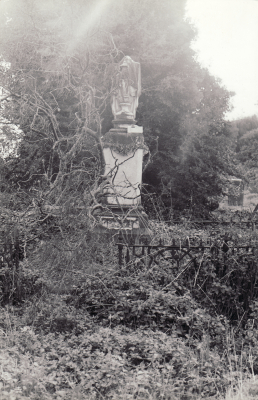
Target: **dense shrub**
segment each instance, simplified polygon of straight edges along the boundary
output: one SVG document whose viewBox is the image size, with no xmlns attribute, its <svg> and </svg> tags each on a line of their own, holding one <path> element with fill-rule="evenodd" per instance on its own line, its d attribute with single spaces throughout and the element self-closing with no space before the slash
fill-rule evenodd
<svg viewBox="0 0 258 400">
<path fill-rule="evenodd" d="M 170 399 L 175 398 L 184 400 L 197 399 L 201 396 L 216 394 L 218 390 L 222 392 L 227 380 L 224 375 L 226 362 L 226 358 L 221 358 L 216 352 L 210 353 L 207 343 L 203 340 L 199 349 L 194 350 L 176 335 L 170 335 L 160 332 L 154 332 L 149 329 L 133 331 L 128 328 L 100 328 L 96 326 L 86 328 L 81 335 L 53 333 L 42 335 L 36 334 L 34 330 L 27 326 L 18 328 L 13 334 L 5 353 L 7 359 L 11 357 L 17 366 L 15 370 L 13 363 L 4 363 L 3 367 L 5 374 L 2 378 L 4 386 L 10 391 L 19 383 L 23 396 L 29 396 L 41 393 L 42 399 L 51 394 L 56 399 L 63 393 L 62 398 L 69 394 L 71 388 L 77 387 L 86 398 L 99 398 L 114 399 L 133 398 L 148 399 L 161 398 Z M 27 370 L 22 368 L 27 361 Z M 28 370 L 32 376 L 28 380 Z"/>
<path fill-rule="evenodd" d="M 143 264 L 131 264 L 121 270 L 102 270 L 87 278 L 83 284 L 73 290 L 66 300 L 77 307 L 82 307 L 86 309 L 100 321 L 107 324 L 112 320 L 113 326 L 121 324 L 136 328 L 140 326 L 146 326 L 165 331 L 170 330 L 172 326 L 183 334 L 187 334 L 193 327 L 192 316 L 197 309 L 201 309 L 203 314 L 211 312 L 219 322 L 221 315 L 237 325 L 240 318 L 244 323 L 251 311 L 250 306 L 252 300 L 256 299 L 258 294 L 257 289 L 254 284 L 257 278 L 257 256 L 249 252 L 230 254 L 222 252 L 216 253 L 220 247 L 220 243 L 218 246 L 201 252 L 191 261 L 187 261 L 180 269 L 174 264 L 163 258 L 158 265 L 154 264 L 149 268 L 145 268 Z M 209 320 L 206 316 L 202 320 Z M 200 326 L 201 330 L 207 328 Z M 225 244 L 222 239 L 221 245 Z"/>
<path fill-rule="evenodd" d="M 71 294 L 66 297 L 67 303 L 83 309 L 87 312 L 103 325 L 113 327 L 121 325 L 135 329 L 140 328 L 150 328 L 154 331 L 162 331 L 170 334 L 175 333 L 181 337 L 201 340 L 204 332 L 209 333 L 215 345 L 223 347 L 223 338 L 225 331 L 225 322 L 223 316 L 216 316 L 212 318 L 193 298 L 188 290 L 175 283 L 172 287 L 168 287 L 169 283 L 160 273 L 157 268 L 153 268 L 152 271 L 143 272 L 139 271 L 133 275 L 128 275 L 128 271 L 117 272 L 115 273 L 100 272 L 89 278 L 80 288 L 76 288 Z"/>
</svg>

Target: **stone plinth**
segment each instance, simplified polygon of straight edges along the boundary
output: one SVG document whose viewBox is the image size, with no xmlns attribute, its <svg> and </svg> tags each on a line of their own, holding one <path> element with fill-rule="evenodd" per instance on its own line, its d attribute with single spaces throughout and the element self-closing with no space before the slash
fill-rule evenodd
<svg viewBox="0 0 258 400">
<path fill-rule="evenodd" d="M 106 191 L 107 195 L 106 200 L 108 205 L 135 206 L 141 204 L 140 192 L 142 181 L 142 169 L 143 149 L 138 149 L 125 155 L 118 153 L 111 148 L 107 147 L 103 149 L 106 166 L 105 175 L 110 177 L 110 186 Z"/>
<path fill-rule="evenodd" d="M 136 208 L 119 208 L 114 206 L 110 206 L 102 210 L 95 214 L 95 219 L 97 220 L 97 224 L 95 230 L 100 233 L 104 233 L 111 236 L 122 235 L 125 241 L 141 242 L 143 240 L 149 237 L 151 232 L 148 227 L 148 218 L 142 207 L 140 206 Z"/>
<path fill-rule="evenodd" d="M 108 179 L 110 185 L 105 189 L 106 197 L 106 204 L 120 207 L 137 206 L 141 204 L 141 200 L 142 168 L 143 156 L 146 152 L 147 148 L 144 144 L 144 140 L 141 127 L 134 125 L 127 125 L 123 124 L 123 126 L 120 125 L 115 128 L 110 130 L 102 139 L 103 153 L 105 161 L 105 175 Z"/>
<path fill-rule="evenodd" d="M 145 155 L 148 150 L 144 143 L 143 128 L 136 125 L 129 125 L 120 120 L 114 123 L 115 128 L 111 129 L 102 139 L 103 154 L 105 162 L 105 176 L 107 183 L 103 191 L 105 202 L 103 202 L 103 209 L 94 215 L 97 221 L 97 230 L 113 235 L 120 232 L 128 238 L 132 237 L 137 240 L 141 237 L 149 236 L 148 223 L 148 219 L 141 205 L 142 166 L 144 153 Z"/>
<path fill-rule="evenodd" d="M 111 101 L 111 105 L 114 118 L 113 123 L 114 128 L 104 135 L 101 141 L 105 163 L 105 170 L 104 174 L 105 184 L 103 187 L 102 194 L 104 199 L 102 210 L 98 209 L 98 213 L 94 216 L 98 222 L 98 229 L 114 234 L 120 231 L 129 236 L 140 236 L 149 234 L 148 227 L 148 219 L 141 206 L 142 165 L 143 161 L 143 156 L 148 152 L 148 148 L 144 145 L 143 128 L 136 125 L 135 117 L 138 104 L 138 100 L 141 93 L 141 79 L 140 64 L 133 61 L 130 57 L 126 56 L 117 64 L 117 71 L 115 79 L 116 87 L 112 95 Z"/>
</svg>

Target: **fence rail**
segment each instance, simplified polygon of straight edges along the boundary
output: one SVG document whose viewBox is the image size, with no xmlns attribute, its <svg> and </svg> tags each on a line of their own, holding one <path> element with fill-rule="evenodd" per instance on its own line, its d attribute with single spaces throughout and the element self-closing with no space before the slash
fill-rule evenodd
<svg viewBox="0 0 258 400">
<path fill-rule="evenodd" d="M 193 226 L 228 226 L 232 225 L 234 226 L 250 228 L 254 231 L 258 226 L 258 219 L 253 219 L 247 220 L 237 216 L 234 216 L 229 219 L 227 218 L 222 218 L 224 217 L 214 220 L 201 220 L 203 219 L 188 220 L 186 219 L 185 221 L 179 220 L 175 220 L 174 219 L 173 224 L 182 224 L 182 222 L 186 222 L 188 225 Z"/>
<path fill-rule="evenodd" d="M 221 257 L 225 260 L 232 256 L 242 257 L 253 256 L 258 248 L 258 243 L 254 242 L 244 243 L 237 242 L 225 237 L 220 240 L 215 240 L 209 239 L 205 242 L 202 240 L 195 240 L 194 243 L 188 238 L 182 241 L 173 239 L 171 245 L 163 245 L 161 240 L 158 244 L 150 244 L 144 243 L 140 244 L 128 243 L 124 242 L 122 236 L 119 236 L 117 245 L 118 249 L 118 260 L 119 266 L 127 265 L 130 263 L 141 263 L 149 267 L 153 264 L 159 265 L 162 260 L 170 263 L 172 267 L 174 266 L 179 267 L 182 261 L 194 261 L 200 255 L 204 254 L 208 255 L 213 259 Z"/>
</svg>

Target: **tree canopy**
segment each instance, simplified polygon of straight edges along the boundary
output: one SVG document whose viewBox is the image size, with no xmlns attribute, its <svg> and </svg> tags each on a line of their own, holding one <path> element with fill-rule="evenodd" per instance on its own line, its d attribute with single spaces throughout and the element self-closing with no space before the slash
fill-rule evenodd
<svg viewBox="0 0 258 400">
<path fill-rule="evenodd" d="M 184 19 L 185 0 L 106 1 L 88 0 L 60 0 L 54 1 L 22 0 L 18 3 L 11 0 L 1 4 L 0 50 L 1 58 L 0 85 L 4 88 L 3 115 L 18 126 L 25 132 L 18 157 L 8 162 L 6 174 L 8 181 L 24 190 L 36 190 L 42 201 L 55 205 L 63 204 L 71 200 L 86 203 L 90 202 L 103 169 L 103 160 L 100 139 L 112 126 L 110 97 L 115 87 L 115 66 L 126 54 L 142 64 L 142 91 L 136 117 L 138 124 L 144 127 L 145 140 L 149 147 L 151 156 L 144 174 L 143 198 L 147 199 L 150 193 L 162 202 L 170 215 L 175 210 L 208 210 L 215 206 L 223 188 L 223 178 L 233 171 L 230 161 L 230 130 L 223 117 L 229 109 L 230 93 L 195 60 L 193 51 L 190 46 L 196 32 L 193 26 Z"/>
</svg>

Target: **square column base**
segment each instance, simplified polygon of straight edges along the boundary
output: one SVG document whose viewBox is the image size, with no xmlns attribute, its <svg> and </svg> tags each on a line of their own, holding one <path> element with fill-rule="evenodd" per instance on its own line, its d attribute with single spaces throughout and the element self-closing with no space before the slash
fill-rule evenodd
<svg viewBox="0 0 258 400">
<path fill-rule="evenodd" d="M 123 208 L 113 207 L 109 206 L 109 207 L 102 211 L 101 211 L 94 215 L 97 222 L 97 224 L 94 229 L 97 232 L 110 235 L 111 236 L 117 236 L 122 235 L 123 241 L 128 243 L 130 242 L 137 243 L 146 242 L 146 240 L 149 240 L 151 232 L 148 226 L 148 218 L 142 207 L 140 206 L 137 208 Z"/>
</svg>

